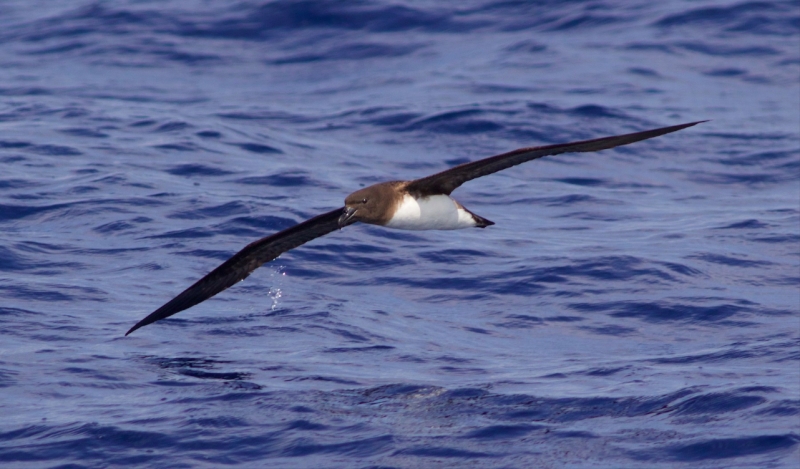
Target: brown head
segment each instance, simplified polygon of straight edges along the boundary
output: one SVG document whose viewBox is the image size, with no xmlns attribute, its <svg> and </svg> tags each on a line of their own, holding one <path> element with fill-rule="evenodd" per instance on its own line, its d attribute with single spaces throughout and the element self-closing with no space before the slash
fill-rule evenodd
<svg viewBox="0 0 800 469">
<path fill-rule="evenodd" d="M 377 184 L 361 189 L 347 196 L 345 200 L 345 209 L 339 220 L 340 228 L 358 221 L 371 224 L 383 225 L 388 222 L 397 207 L 403 200 L 403 188 L 407 183 L 399 181 L 391 181 Z"/>
</svg>

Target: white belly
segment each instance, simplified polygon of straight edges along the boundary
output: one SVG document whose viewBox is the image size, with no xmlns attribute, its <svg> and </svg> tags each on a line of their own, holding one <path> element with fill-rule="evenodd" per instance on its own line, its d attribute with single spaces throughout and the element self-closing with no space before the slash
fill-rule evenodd
<svg viewBox="0 0 800 469">
<path fill-rule="evenodd" d="M 411 230 L 448 230 L 475 227 L 476 223 L 472 215 L 457 204 L 453 199 L 446 195 L 431 196 L 417 200 L 409 195 L 405 195 L 393 218 L 385 225 L 393 228 Z"/>
</svg>

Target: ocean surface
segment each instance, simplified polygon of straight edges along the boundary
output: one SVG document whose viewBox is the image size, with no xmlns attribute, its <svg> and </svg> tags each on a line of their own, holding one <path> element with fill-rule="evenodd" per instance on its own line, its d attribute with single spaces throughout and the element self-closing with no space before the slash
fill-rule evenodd
<svg viewBox="0 0 800 469">
<path fill-rule="evenodd" d="M 796 468 L 800 465 L 800 1 L 398 1 L 4 0 L 0 4 L 0 466 L 7 468 Z M 460 163 L 523 147 L 606 136 L 705 119 L 709 122 L 659 138 L 604 152 L 547 157 L 466 184 L 452 194 L 466 207 L 497 224 L 483 230 L 409 232 L 357 224 L 291 251 L 209 301 L 124 337 L 130 327 L 250 242 L 342 205 L 347 193 L 374 182 L 422 177 Z"/>
</svg>

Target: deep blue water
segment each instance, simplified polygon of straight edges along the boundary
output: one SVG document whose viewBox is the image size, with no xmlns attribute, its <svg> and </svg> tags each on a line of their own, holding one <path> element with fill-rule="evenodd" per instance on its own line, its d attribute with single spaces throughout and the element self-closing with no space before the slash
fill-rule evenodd
<svg viewBox="0 0 800 469">
<path fill-rule="evenodd" d="M 449 4 L 431 1 L 86 1 L 4 0 L 0 6 L 0 463 L 9 468 L 80 467 L 475 468 L 797 468 L 800 458 L 800 6 L 797 1 L 474 1 Z M 647 142 L 600 153 L 550 157 L 468 183 L 453 194 L 465 206 L 497 224 L 484 230 L 406 232 L 356 224 L 284 255 L 212 300 L 123 338 L 128 328 L 251 241 L 341 205 L 347 193 L 373 182 L 421 177 L 462 162 L 526 146 L 598 137 L 702 119 L 710 122 Z"/>
</svg>

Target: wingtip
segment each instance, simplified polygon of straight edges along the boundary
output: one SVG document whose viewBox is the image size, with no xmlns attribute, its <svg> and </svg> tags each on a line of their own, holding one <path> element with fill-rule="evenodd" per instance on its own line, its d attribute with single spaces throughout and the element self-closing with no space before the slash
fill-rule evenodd
<svg viewBox="0 0 800 469">
<path fill-rule="evenodd" d="M 695 125 L 703 123 L 708 122 L 711 120 L 709 119 L 705 120 L 702 120 L 689 123 L 685 124 L 683 124 L 684 128 L 686 127 L 690 127 Z"/>
<path fill-rule="evenodd" d="M 142 320 L 136 324 L 127 331 L 124 336 L 126 337 L 133 332 L 137 330 L 145 325 L 150 324 Z"/>
<path fill-rule="evenodd" d="M 638 134 L 647 134 L 651 132 L 656 134 L 653 136 L 658 136 L 677 131 L 685 129 L 702 123 L 709 122 L 709 120 L 702 120 L 698 121 L 692 122 L 654 129 L 651 131 L 645 131 Z M 647 138 L 652 138 L 652 136 L 648 136 Z"/>
</svg>

